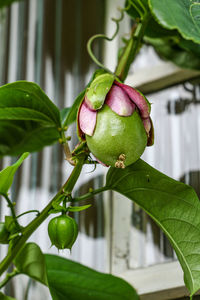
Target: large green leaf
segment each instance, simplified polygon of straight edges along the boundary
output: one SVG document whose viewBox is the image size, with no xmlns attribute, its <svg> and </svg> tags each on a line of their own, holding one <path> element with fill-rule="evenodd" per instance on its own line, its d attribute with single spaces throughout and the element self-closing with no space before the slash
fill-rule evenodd
<svg viewBox="0 0 200 300">
<path fill-rule="evenodd" d="M 60 127 L 60 117 L 58 108 L 53 104 L 47 96 L 38 85 L 32 82 L 22 81 L 16 81 L 18 82 L 11 83 L 0 87 L 0 118 L 3 119 L 7 119 L 7 118 L 1 118 L 1 113 L 2 115 L 4 109 L 15 109 L 19 115 L 21 107 L 21 113 L 18 119 L 16 113 L 15 119 L 23 120 L 32 119 L 35 113 L 37 120 L 43 122 L 44 117 L 49 124 L 55 124 Z M 8 112 L 8 119 L 10 120 L 10 115 Z M 27 112 L 28 116 L 25 116 L 25 112 Z"/>
<path fill-rule="evenodd" d="M 25 274 L 34 279 L 46 285 L 47 285 L 46 268 L 45 261 L 45 257 L 42 252 L 40 248 L 37 244 L 33 243 L 27 243 L 18 254 L 14 260 L 14 263 L 16 267 L 19 272 Z"/>
<path fill-rule="evenodd" d="M 169 30 L 158 24 L 154 19 L 148 6 L 148 1 L 146 0 L 144 1 L 143 2 L 148 12 L 151 16 L 151 17 L 148 22 L 148 26 L 145 29 L 144 36 L 160 38 L 167 36 L 171 36 L 178 33 L 177 32 L 176 30 Z M 126 11 L 127 14 L 136 22 L 136 21 L 139 16 L 136 9 L 135 10 L 135 6 L 131 5 L 132 6 L 128 6 L 128 2 L 130 2 L 127 0 L 124 6 L 129 8 Z M 135 0 L 130 1 L 136 3 L 134 4 L 140 7 Z"/>
<path fill-rule="evenodd" d="M 125 281 L 117 277 L 113 276 L 109 274 L 104 274 L 91 269 L 80 264 L 58 256 L 46 254 L 45 256 L 46 260 L 47 276 L 49 286 L 52 297 L 53 300 L 121 300 L 140 300 L 136 293 L 134 289 Z"/>
<path fill-rule="evenodd" d="M 143 208 L 155 221 L 165 233 L 173 246 L 184 272 L 185 284 L 192 295 L 200 288 L 200 206 L 200 202 L 194 190 L 189 186 L 174 180 L 161 173 L 143 161 L 139 159 L 136 163 L 124 169 L 110 168 L 107 175 L 107 188 L 119 192 L 135 202 Z"/>
<path fill-rule="evenodd" d="M 7 193 L 9 189 L 12 184 L 14 176 L 17 170 L 22 163 L 27 157 L 30 154 L 28 153 L 24 153 L 17 161 L 17 162 L 13 164 L 14 165 L 8 167 L 4 169 L 0 172 L 0 194 L 7 194 Z"/>
<path fill-rule="evenodd" d="M 58 109 L 50 100 L 37 84 L 31 82 L 19 81 L 0 87 L 0 155 L 17 155 L 27 151 L 31 152 L 40 150 L 47 145 L 51 145 L 59 139 L 60 135 L 58 128 L 61 127 L 60 113 Z"/>
<path fill-rule="evenodd" d="M 158 54 L 162 59 L 170 60 L 171 61 L 175 64 L 182 68 L 186 68 L 199 70 L 200 68 L 200 45 L 188 40 L 184 40 L 184 39 L 178 36 L 173 36 L 175 37 L 155 38 L 151 38 L 145 37 L 145 41 L 152 45 Z"/>
<path fill-rule="evenodd" d="M 190 39 L 197 43 L 200 43 L 200 5 L 199 1 L 191 0 L 178 0 L 174 1 L 170 0 L 149 0 L 149 5 L 154 16 L 157 21 L 163 26 L 168 29 L 177 29 L 182 36 L 186 39 Z"/>
</svg>

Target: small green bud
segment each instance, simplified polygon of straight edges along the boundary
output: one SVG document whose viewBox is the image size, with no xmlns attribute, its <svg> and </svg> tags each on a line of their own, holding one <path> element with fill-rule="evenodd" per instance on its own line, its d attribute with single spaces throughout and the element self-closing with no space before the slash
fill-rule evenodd
<svg viewBox="0 0 200 300">
<path fill-rule="evenodd" d="M 53 218 L 49 223 L 48 228 L 48 233 L 53 246 L 54 245 L 59 249 L 71 249 L 77 237 L 78 233 L 78 226 L 75 220 L 72 218 L 66 215 L 61 215 L 61 216 Z"/>
</svg>

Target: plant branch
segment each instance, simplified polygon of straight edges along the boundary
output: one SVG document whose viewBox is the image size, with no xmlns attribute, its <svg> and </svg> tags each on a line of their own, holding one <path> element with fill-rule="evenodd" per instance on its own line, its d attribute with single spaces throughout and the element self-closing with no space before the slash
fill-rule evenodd
<svg viewBox="0 0 200 300">
<path fill-rule="evenodd" d="M 16 269 L 14 269 L 13 272 L 9 273 L 7 273 L 5 277 L 0 283 L 0 289 L 6 285 L 8 281 L 14 277 L 15 276 L 21 273 Z"/>
<path fill-rule="evenodd" d="M 72 199 L 73 202 L 78 202 L 84 200 L 90 199 L 91 198 L 95 195 L 97 194 L 105 191 L 108 190 L 108 187 L 104 186 L 105 187 L 102 187 L 98 189 L 92 190 L 92 191 L 85 194 L 79 197 Z"/>
<path fill-rule="evenodd" d="M 8 204 L 9 209 L 10 208 L 13 219 L 15 223 L 17 229 L 21 230 L 21 227 L 17 220 L 17 218 L 15 212 L 14 205 L 10 199 L 9 198 L 7 194 L 2 194 L 3 198 L 4 197 Z"/>
<path fill-rule="evenodd" d="M 128 74 L 129 69 L 137 54 L 141 46 L 142 39 L 144 35 L 145 30 L 150 18 L 150 14 L 146 13 L 148 14 L 144 15 L 143 20 L 139 23 L 137 25 L 134 29 L 128 42 L 120 58 L 117 66 L 115 71 L 115 75 L 123 82 L 126 78 Z"/>
<path fill-rule="evenodd" d="M 16 241 L 13 245 L 13 246 L 9 248 L 7 255 L 2 261 L 0 264 L 0 275 L 5 271 L 16 256 L 24 244 L 30 236 L 40 225 L 49 215 L 49 211 L 53 208 L 52 204 L 64 193 L 71 194 L 73 188 L 80 174 L 85 160 L 85 156 L 81 156 L 83 157 L 80 157 L 70 176 L 66 182 L 55 196 L 34 220 L 32 221 L 23 229 L 21 237 L 17 237 Z"/>
<path fill-rule="evenodd" d="M 69 147 L 68 142 L 68 138 L 66 138 L 65 134 L 63 129 L 61 129 L 61 139 L 60 137 L 59 141 L 63 146 L 64 151 L 66 159 L 71 165 L 75 166 L 75 162 L 72 159 L 72 154 Z"/>
<path fill-rule="evenodd" d="M 24 211 L 26 212 L 22 213 L 15 218 L 19 218 L 24 215 L 31 213 L 36 212 L 38 216 L 40 214 L 39 210 L 31 210 L 27 211 Z"/>
</svg>

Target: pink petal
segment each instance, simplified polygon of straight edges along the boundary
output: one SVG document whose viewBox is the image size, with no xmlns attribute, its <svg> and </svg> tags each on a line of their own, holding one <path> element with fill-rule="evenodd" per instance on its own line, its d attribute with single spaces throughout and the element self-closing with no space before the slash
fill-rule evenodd
<svg viewBox="0 0 200 300">
<path fill-rule="evenodd" d="M 132 103 L 126 93 L 119 87 L 115 85 L 113 85 L 106 98 L 106 102 L 105 103 L 116 113 L 121 116 L 128 116 L 132 115 L 133 111 L 135 110 L 135 106 L 134 103 Z"/>
<path fill-rule="evenodd" d="M 87 95 L 85 95 L 85 102 L 89 109 L 93 111 L 97 111 L 92 107 L 92 104 L 87 97 Z"/>
<path fill-rule="evenodd" d="M 123 89 L 127 94 L 131 100 L 135 103 L 138 108 L 140 112 L 141 117 L 145 119 L 149 117 L 150 111 L 150 107 L 147 102 L 147 101 L 143 95 L 139 93 L 140 92 L 127 85 L 121 83 L 117 81 L 114 81 L 114 85 L 115 84 Z"/>
<path fill-rule="evenodd" d="M 78 116 L 78 120 L 79 126 L 83 133 L 87 134 L 87 135 L 91 136 L 93 135 L 96 124 L 97 112 L 89 109 L 87 105 L 84 100 L 80 108 Z"/>
<path fill-rule="evenodd" d="M 145 118 L 147 119 L 142 119 L 142 121 L 143 123 L 148 136 L 149 136 L 149 133 L 151 129 L 151 122 L 150 118 Z"/>
</svg>

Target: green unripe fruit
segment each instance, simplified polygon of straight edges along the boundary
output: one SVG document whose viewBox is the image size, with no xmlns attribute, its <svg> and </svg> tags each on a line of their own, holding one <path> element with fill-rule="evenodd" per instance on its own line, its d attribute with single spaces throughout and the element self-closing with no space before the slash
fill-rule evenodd
<svg viewBox="0 0 200 300">
<path fill-rule="evenodd" d="M 124 117 L 117 114 L 110 109 L 108 105 L 105 104 L 102 109 L 98 110 L 97 119 L 95 130 L 93 136 L 86 135 L 86 139 L 88 147 L 93 154 L 102 162 L 107 165 L 115 167 L 120 167 L 122 168 L 129 165 L 133 163 L 141 156 L 144 151 L 147 144 L 147 135 L 144 126 L 140 117 L 136 109 L 131 116 Z M 121 166 L 117 164 L 122 164 Z"/>
<path fill-rule="evenodd" d="M 8 237 L 9 239 L 9 231 L 7 230 L 4 222 L 0 222 L 0 244 L 8 244 L 9 242 Z"/>
<path fill-rule="evenodd" d="M 58 217 L 56 217 L 51 220 L 48 225 L 48 233 L 53 246 L 54 245 L 59 249 L 71 249 L 77 237 L 78 233 L 78 227 L 76 221 L 72 218 L 68 216 L 64 215 Z"/>
</svg>

